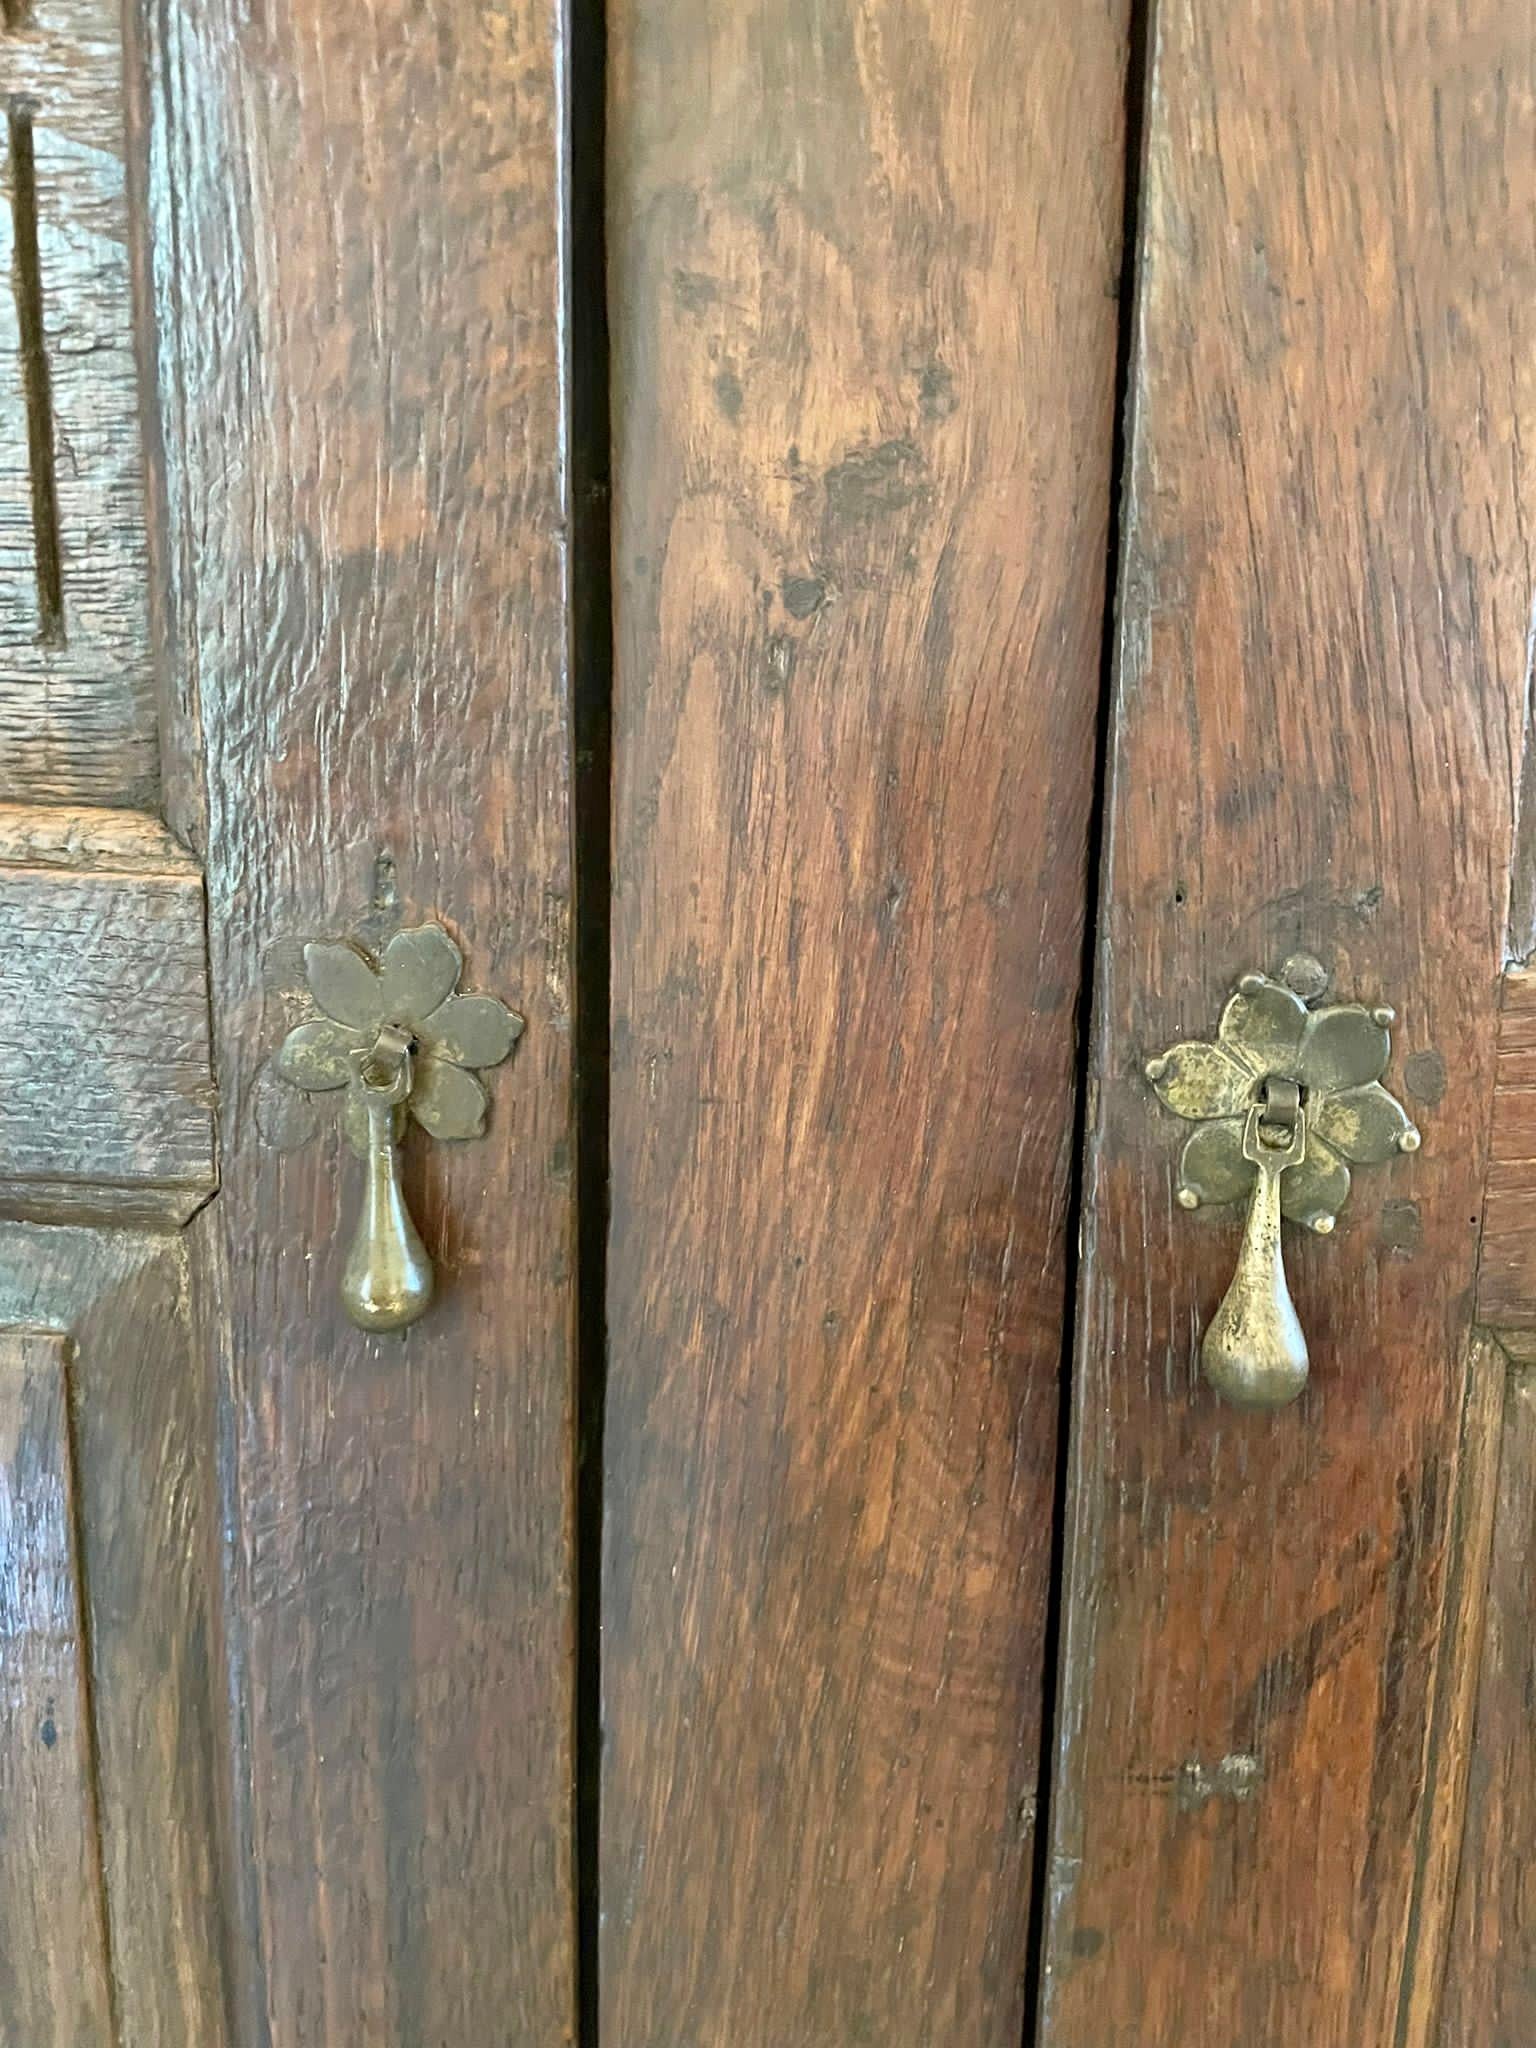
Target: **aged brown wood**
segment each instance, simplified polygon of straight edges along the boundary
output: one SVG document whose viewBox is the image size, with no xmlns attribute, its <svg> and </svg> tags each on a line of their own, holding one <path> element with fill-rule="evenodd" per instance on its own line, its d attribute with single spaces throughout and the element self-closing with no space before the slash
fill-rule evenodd
<svg viewBox="0 0 1536 2048">
<path fill-rule="evenodd" d="M 569 920 L 558 151 L 563 122 L 557 11 L 519 0 L 371 4 L 153 0 L 139 54 L 164 467 L 160 476 L 171 697 L 192 719 L 167 766 L 172 823 L 206 848 L 223 1190 L 197 1229 L 199 1303 L 218 1377 L 239 1778 L 233 1818 L 245 1887 L 231 1902 L 239 2019 L 253 2043 L 563 2043 L 572 2029 L 570 1465 L 572 1445 Z M 464 944 L 468 983 L 505 997 L 529 1020 L 516 1060 L 496 1075 L 489 1134 L 461 1147 L 410 1142 L 411 1195 L 444 1290 L 429 1318 L 403 1337 L 368 1338 L 346 1324 L 337 1303 L 340 1245 L 357 1175 L 328 1108 L 307 1116 L 272 1073 L 308 936 L 388 929 L 440 917 Z M 207 805 L 195 796 L 200 722 Z"/>
<path fill-rule="evenodd" d="M 1517 968 L 1506 975 L 1499 1026 L 1498 1054 L 1477 1288 L 1477 1309 L 1480 1320 L 1497 1329 L 1507 1349 L 1524 1358 L 1536 1357 L 1536 973 Z M 1522 806 L 1522 834 L 1528 828 Z"/>
<path fill-rule="evenodd" d="M 1536 1375 L 1522 1365 L 1510 1379 L 1505 1415 L 1485 1636 L 1481 1661 L 1467 1814 L 1438 2038 L 1443 2048 L 1519 2048 L 1536 2037 L 1536 1904 L 1531 1891 L 1532 1848 L 1536 1841 L 1536 1770 L 1532 1766 L 1533 1700 L 1536 1696 L 1536 1630 L 1532 1626 L 1532 1590 L 1536 1568 Z"/>
<path fill-rule="evenodd" d="M 68 1955 L 62 1932 L 93 1911 L 91 1891 L 76 1888 L 59 1904 L 54 1939 L 12 1960 L 21 2006 L 0 1983 L 0 2039 L 28 2048 L 56 2037 L 23 2024 L 30 1997 L 68 2017 L 75 1976 L 91 2001 L 92 2029 L 57 2036 L 83 2047 L 222 2048 L 227 2041 L 222 1906 L 216 1832 L 219 1779 L 214 1618 L 214 1468 L 203 1371 L 189 1324 L 186 1255 L 178 1236 L 0 1224 L 0 1324 L 48 1331 L 36 1341 L 67 1357 L 72 1414 L 74 1515 L 80 1546 L 74 1566 L 86 1590 L 91 1652 L 91 1729 L 55 1711 L 56 1760 L 77 1735 L 95 1761 L 94 1809 L 105 1873 L 115 2033 L 90 1982 L 91 1958 Z M 51 1496 L 30 1481 L 28 1525 L 0 1547 L 0 1599 L 54 1564 L 38 1533 L 37 1515 Z M 8 1796 L 0 1891 L 8 1877 L 36 1883 L 39 1911 L 53 1916 L 51 1876 L 9 1830 L 14 1807 Z M 0 1766 L 29 1761 L 27 1743 L 4 1740 Z M 99 1903 L 102 1875 L 93 1860 L 90 1882 Z M 9 1635 L 0 1670 L 10 1678 Z M 50 1956 L 64 1973 L 47 1976 Z"/>
<path fill-rule="evenodd" d="M 32 2048 L 102 2048 L 111 2040 L 112 2020 L 91 1755 L 88 1664 L 82 1627 L 67 1409 L 65 1343 L 57 1334 L 0 1325 L 0 1708 L 0 1810 L 5 1820 L 0 1860 L 0 2036 Z"/>
<path fill-rule="evenodd" d="M 1498 1331 L 1500 1361 L 1513 1357 L 1502 1415 L 1485 1628 L 1468 1650 L 1477 1707 L 1463 1744 L 1470 1763 L 1464 1831 L 1459 1841 L 1437 2035 L 1441 2048 L 1515 2048 L 1536 2034 L 1536 1929 L 1528 1873 L 1536 1838 L 1536 1770 L 1532 1764 L 1532 1703 L 1536 1690 L 1532 1659 L 1532 1566 L 1536 1521 L 1536 1384 L 1529 1368 L 1536 1346 L 1536 1048 L 1536 974 L 1516 966 L 1504 978 L 1477 1294 L 1477 1314 Z M 1529 781 L 1522 803 L 1512 941 L 1521 943 L 1520 871 L 1531 837 Z"/>
<path fill-rule="evenodd" d="M 1534 574 L 1527 538 L 1536 391 L 1518 334 L 1536 284 L 1535 22 L 1502 0 L 1395 8 L 1338 0 L 1298 15 L 1278 0 L 1162 0 L 1151 72 L 1108 865 L 1103 896 L 1064 1656 L 1043 2037 L 1048 2048 L 1188 2041 L 1385 2048 L 1414 2023 L 1415 1930 L 1434 1881 L 1435 1843 L 1421 1807 L 1447 1705 L 1459 1504 L 1477 1491 L 1462 1465 L 1471 1316 Z M 1224 1411 L 1197 1377 L 1196 1340 L 1230 1275 L 1237 1231 L 1229 1215 L 1186 1216 L 1171 1199 L 1180 1138 L 1140 1077 L 1142 1058 L 1181 1036 L 1205 1036 L 1238 973 L 1277 965 L 1299 945 L 1321 956 L 1339 994 L 1397 1003 L 1402 1019 L 1392 1075 L 1424 1126 L 1424 1152 L 1361 1176 L 1333 1238 L 1289 1244 L 1292 1287 L 1313 1347 L 1313 1388 L 1273 1418 Z"/>
<path fill-rule="evenodd" d="M 202 881 L 198 867 L 158 822 L 130 812 L 0 804 L 0 1213 L 38 1218 L 65 1216 L 184 1220 L 213 1187 L 215 1170 Z"/>
<path fill-rule="evenodd" d="M 1461 1441 L 1454 1470 L 1447 1474 L 1454 1487 L 1448 1531 L 1444 1597 L 1436 1633 L 1435 1683 L 1416 1824 L 1419 1876 L 1412 1918 L 1405 1933 L 1404 1984 L 1395 2048 L 1436 2048 L 1466 1826 L 1468 1789 L 1498 1490 L 1500 1438 L 1504 1422 L 1508 1358 L 1500 1343 L 1486 1331 L 1475 1330 L 1468 1343 Z M 1482 2048 L 1476 2035 L 1468 2037 L 1467 2048 Z"/>
<path fill-rule="evenodd" d="M 146 511 L 129 270 L 121 13 L 117 0 L 33 0 L 6 11 L 0 30 L 0 96 L 7 122 L 0 144 L 0 731 L 0 798 L 144 806 L 154 803 L 158 779 L 155 700 L 149 646 Z"/>
<path fill-rule="evenodd" d="M 622 0 L 611 10 L 611 306 L 617 362 L 613 1227 L 606 1489 L 602 2037 L 630 2048 L 824 2048 L 831 2040 L 1015 2046 L 1020 2038 L 1053 1479 L 1074 1022 L 1099 655 L 1118 277 L 1124 8 L 851 0 L 825 7 Z"/>
</svg>

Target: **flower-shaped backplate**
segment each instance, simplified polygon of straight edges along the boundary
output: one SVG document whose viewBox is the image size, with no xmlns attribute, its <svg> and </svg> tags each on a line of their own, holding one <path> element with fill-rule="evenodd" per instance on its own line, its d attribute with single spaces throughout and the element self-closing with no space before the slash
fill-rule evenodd
<svg viewBox="0 0 1536 2048">
<path fill-rule="evenodd" d="M 523 1029 L 523 1020 L 492 995 L 455 993 L 464 962 L 458 947 L 442 926 L 432 923 L 399 931 L 387 943 L 376 965 L 351 941 L 313 942 L 303 953 L 310 991 L 321 1014 L 290 1030 L 276 1059 L 280 1075 L 307 1094 L 344 1090 L 342 1120 L 348 1140 L 359 1154 L 367 1154 L 367 1111 L 357 1081 L 357 1059 L 369 1052 L 386 1024 L 408 1033 L 413 1045 L 409 1100 L 397 1110 L 397 1123 L 408 1113 L 435 1138 L 468 1139 L 483 1131 L 488 1097 L 474 1070 L 495 1066 L 507 1057 Z"/>
<path fill-rule="evenodd" d="M 1165 1106 L 1198 1126 L 1183 1146 L 1177 1197 L 1186 1208 L 1234 1202 L 1250 1193 L 1257 1170 L 1243 1149 L 1245 1121 L 1269 1077 L 1294 1081 L 1301 1087 L 1306 1139 L 1304 1159 L 1281 1177 L 1281 1206 L 1285 1216 L 1326 1233 L 1351 1190 L 1350 1166 L 1376 1164 L 1419 1147 L 1419 1132 L 1381 1079 L 1390 1055 L 1391 1009 L 1342 1002 L 1310 1008 L 1289 988 L 1259 973 L 1245 976 L 1223 1011 L 1215 1042 L 1180 1042 L 1146 1064 L 1147 1075 Z"/>
</svg>

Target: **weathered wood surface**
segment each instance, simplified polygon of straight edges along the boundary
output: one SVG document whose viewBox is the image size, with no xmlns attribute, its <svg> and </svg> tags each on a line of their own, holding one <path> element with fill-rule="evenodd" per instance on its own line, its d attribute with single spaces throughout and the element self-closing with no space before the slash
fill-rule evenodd
<svg viewBox="0 0 1536 2048">
<path fill-rule="evenodd" d="M 1533 1762 L 1533 1703 L 1536 1699 L 1536 1630 L 1532 1624 L 1533 1588 L 1536 1584 L 1536 1374 L 1520 1366 L 1510 1379 L 1499 1472 L 1486 1633 L 1482 1647 L 1468 1802 L 1438 2038 L 1442 2048 L 1523 2048 L 1536 2037 L 1536 1899 L 1531 1888 L 1536 1854 L 1536 1766 Z"/>
<path fill-rule="evenodd" d="M 1499 1342 L 1484 1330 L 1474 1330 L 1467 1345 L 1461 1439 L 1454 1472 L 1446 1548 L 1446 1588 L 1437 1635 L 1434 1684 L 1417 1819 L 1419 1868 L 1412 1923 L 1405 1932 L 1405 1978 L 1394 2048 L 1453 2048 L 1439 2037 L 1440 2013 L 1462 1860 L 1477 1699 L 1499 1481 L 1500 1442 L 1505 1416 L 1508 1357 Z M 1484 2048 L 1479 2035 L 1467 2038 L 1466 2048 Z"/>
<path fill-rule="evenodd" d="M 1480 1321 L 1496 1329 L 1508 1349 L 1524 1357 L 1536 1357 L 1536 972 L 1516 968 L 1505 977 L 1499 1033 L 1489 1161 L 1483 1207 L 1481 1251 L 1477 1284 L 1477 1311 Z M 1522 807 L 1522 833 L 1528 829 Z"/>
<path fill-rule="evenodd" d="M 176 1236 L 0 1224 L 0 1323 L 48 1329 L 47 1344 L 67 1353 L 73 1420 L 75 1519 L 81 1546 L 75 1564 L 88 1599 L 96 1811 L 105 1877 L 115 2024 L 57 2036 L 85 2048 L 222 2048 L 227 2044 L 221 1876 L 217 1846 L 220 1678 L 214 1648 L 215 1469 L 205 1395 L 206 1373 L 191 1339 L 185 1249 Z M 72 2010 L 44 1969 L 63 1929 L 90 1909 L 91 1895 L 79 1890 L 64 1899 L 53 1941 L 24 1956 L 16 1973 L 23 2004 L 0 1982 L 0 2040 L 24 2048 L 56 2038 L 22 2025 L 27 1996 Z M 0 1889 L 9 1875 L 37 1886 L 40 1907 L 51 1914 L 48 1870 L 35 1851 L 15 1845 L 7 1797 Z M 32 1526 L 0 1544 L 0 1555 L 26 1573 L 48 1568 L 49 1549 Z M 75 1736 L 57 1694 L 55 1760 Z M 65 1958 L 64 1976 L 89 1990 L 89 1958 Z M 26 1756 L 6 1735 L 0 1766 Z M 91 1879 L 99 1903 L 102 1873 L 93 1865 Z M 47 1496 L 32 1487 L 33 1512 Z M 0 1673 L 9 1672 L 9 1636 Z"/>
<path fill-rule="evenodd" d="M 1021 2027 L 1055 1452 L 1074 1031 L 1103 593 L 1119 254 L 1124 9 L 1010 1 L 843 0 L 819 9 L 709 0 L 619 0 L 611 12 L 610 303 L 616 353 L 616 596 L 613 1216 L 605 1535 L 602 2038 L 634 2048 L 824 2048 L 835 2040 L 1017 2048 Z"/>
<path fill-rule="evenodd" d="M 199 1304 L 217 1366 L 231 1564 L 230 1651 L 241 1731 L 235 1824 L 247 1886 L 232 1902 L 237 2014 L 253 2043 L 424 2048 L 501 2040 L 555 2048 L 573 2029 L 571 1469 L 572 1369 L 568 775 L 558 151 L 563 124 L 557 11 L 522 0 L 374 4 L 152 0 L 134 76 L 147 81 L 148 217 L 158 330 L 171 700 L 202 720 L 207 812 L 199 814 L 196 729 L 176 734 L 166 785 L 172 820 L 206 849 L 223 1150 L 221 1197 L 199 1220 Z M 443 1290 L 429 1317 L 404 1336 L 367 1337 L 344 1321 L 336 1289 L 359 1174 L 327 1106 L 306 1118 L 269 1068 L 293 1009 L 302 940 L 440 917 L 463 942 L 467 984 L 497 993 L 529 1020 L 515 1060 L 496 1072 L 487 1136 L 462 1146 L 408 1142 L 409 1190 Z"/>
<path fill-rule="evenodd" d="M 29 2048 L 110 2048 L 113 2030 L 92 1764 L 88 1662 L 81 1613 L 63 1337 L 0 1324 L 0 1817 L 0 2038 Z"/>
<path fill-rule="evenodd" d="M 159 823 L 131 812 L 0 804 L 0 1215 L 183 1219 L 206 1197 L 215 1175 L 203 891 L 198 867 Z"/>
<path fill-rule="evenodd" d="M 1107 863 L 1093 1055 L 1084 1282 L 1075 1381 L 1069 1565 L 1043 2037 L 1046 2048 L 1128 2048 L 1173 2041 L 1381 2048 L 1404 2039 L 1425 1967 L 1414 1937 L 1433 1846 L 1424 1792 L 1454 1631 L 1446 1626 L 1462 1469 L 1468 1347 L 1535 570 L 1526 536 L 1536 483 L 1536 359 L 1517 345 L 1536 287 L 1536 19 L 1501 0 L 1391 8 L 1340 0 L 1298 14 L 1279 0 L 1162 0 L 1152 62 Z M 1140 1062 L 1180 1036 L 1207 1036 L 1238 973 L 1277 966 L 1298 946 L 1323 958 L 1338 994 L 1396 1003 L 1402 1016 L 1392 1078 L 1425 1129 L 1422 1153 L 1360 1174 L 1335 1236 L 1287 1245 L 1294 1296 L 1313 1345 L 1313 1386 L 1297 1406 L 1269 1419 L 1223 1410 L 1197 1376 L 1197 1336 L 1231 1276 L 1238 1222 L 1227 1212 L 1190 1217 L 1172 1201 L 1181 1132 L 1153 1101 Z"/>
<path fill-rule="evenodd" d="M 0 94 L 9 124 L 0 157 L 0 798 L 141 806 L 153 804 L 158 781 L 156 714 L 150 655 L 144 466 L 132 319 L 125 170 L 122 11 L 116 0 L 33 0 L 0 28 Z M 62 609 L 55 614 L 39 589 L 39 547 L 56 549 Z M 45 413 L 43 446 L 28 431 L 28 398 Z M 34 470 L 44 469 L 42 504 Z"/>
</svg>

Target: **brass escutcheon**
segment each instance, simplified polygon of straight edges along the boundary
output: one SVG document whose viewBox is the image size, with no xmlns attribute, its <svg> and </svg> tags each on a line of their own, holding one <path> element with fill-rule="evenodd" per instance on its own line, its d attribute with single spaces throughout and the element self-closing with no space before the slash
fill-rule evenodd
<svg viewBox="0 0 1536 2048">
<path fill-rule="evenodd" d="M 1244 976 L 1223 1011 L 1215 1042 L 1185 1041 L 1147 1061 L 1144 1072 L 1166 1107 L 1197 1126 L 1181 1152 L 1175 1199 L 1188 1210 L 1247 1199 L 1248 1207 L 1235 1275 L 1201 1343 L 1202 1368 L 1215 1391 L 1238 1406 L 1274 1409 L 1293 1401 L 1308 1383 L 1309 1351 L 1285 1278 L 1281 1218 L 1302 1223 L 1320 1236 L 1331 1232 L 1351 1189 L 1351 1170 L 1418 1150 L 1421 1134 L 1381 1079 L 1390 1056 L 1391 1007 L 1319 1002 L 1328 980 L 1312 955 L 1297 955 L 1286 963 L 1283 982 L 1255 972 Z"/>
<path fill-rule="evenodd" d="M 523 1031 L 523 1020 L 492 995 L 457 993 L 463 962 L 458 946 L 439 924 L 429 923 L 395 933 L 375 963 L 354 941 L 318 941 L 304 947 L 306 978 L 318 1012 L 288 1032 L 276 1062 L 279 1074 L 309 1095 L 338 1094 L 346 1140 L 365 1160 L 363 1199 L 341 1282 L 341 1298 L 351 1321 L 372 1332 L 404 1328 L 424 1315 L 435 1294 L 434 1268 L 406 1203 L 400 1177 L 400 1146 L 409 1121 L 436 1138 L 458 1142 L 481 1135 L 489 1099 L 478 1072 L 504 1061 Z"/>
</svg>

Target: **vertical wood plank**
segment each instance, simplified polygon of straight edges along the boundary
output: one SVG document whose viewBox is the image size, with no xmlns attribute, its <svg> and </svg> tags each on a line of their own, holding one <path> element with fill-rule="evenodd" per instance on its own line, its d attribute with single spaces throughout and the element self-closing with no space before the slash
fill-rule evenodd
<svg viewBox="0 0 1536 2048">
<path fill-rule="evenodd" d="M 1532 1765 L 1533 1701 L 1536 1697 L 1536 1634 L 1531 1625 L 1533 1575 L 1536 1571 L 1536 1372 L 1522 1366 L 1510 1379 L 1504 1426 L 1467 1810 L 1438 2038 L 1443 2048 L 1521 2048 L 1536 2036 L 1536 1900 L 1532 1893 L 1532 1860 L 1536 1842 L 1536 1769 Z"/>
<path fill-rule="evenodd" d="M 228 2041 L 222 1875 L 217 1858 L 218 1677 L 213 1649 L 214 1481 L 203 1362 L 194 1350 L 188 1304 L 186 1251 L 180 1235 L 0 1224 L 0 1323 L 51 1325 L 50 1343 L 68 1346 L 80 1574 L 88 1604 L 96 1787 L 118 2031 L 131 2048 L 221 2048 Z M 10 2004 L 0 1996 L 0 2038 L 9 2043 Z M 90 2048 L 105 2048 L 105 2033 L 88 2035 Z"/>
<path fill-rule="evenodd" d="M 150 653 L 145 478 L 130 286 L 122 9 L 116 0 L 33 0 L 0 28 L 0 551 L 0 798 L 153 807 L 158 789 L 157 715 Z M 57 552 L 61 600 L 56 618 L 40 606 L 37 561 L 39 541 L 29 398 L 48 413 L 48 506 L 42 516 Z M 31 236 L 37 254 L 35 279 L 16 263 L 18 238 Z M 18 150 L 24 133 L 31 174 L 18 191 Z"/>
<path fill-rule="evenodd" d="M 172 820 L 206 842 L 217 1069 L 224 1115 L 222 1192 L 199 1233 L 199 1300 L 222 1380 L 220 1439 L 232 1552 L 230 1644 L 242 1776 L 233 1821 L 248 1883 L 236 1909 L 237 2009 L 251 2039 L 297 2048 L 352 2039 L 409 2048 L 507 2040 L 552 2048 L 572 2035 L 571 1217 L 568 776 L 560 261 L 561 15 L 538 0 L 449 0 L 442 5 L 153 0 L 144 20 L 149 221 L 164 453 L 163 530 L 173 701 L 202 723 L 206 824 L 192 749 L 171 762 Z M 498 993 L 528 1017 L 517 1059 L 495 1075 L 488 1134 L 461 1147 L 409 1141 L 410 1197 L 439 1267 L 440 1301 L 408 1335 L 368 1338 L 345 1323 L 336 1294 L 358 1171 L 328 1115 L 305 1117 L 269 1065 L 294 1010 L 302 940 L 358 932 L 375 941 L 426 916 L 443 919 L 463 944 L 467 985 Z"/>
<path fill-rule="evenodd" d="M 113 2035 L 92 1767 L 88 1672 L 74 1541 L 74 1501 L 67 1409 L 65 1339 L 54 1333 L 0 1328 L 0 1828 L 0 2034 L 28 2048 L 110 2048 Z"/>
<path fill-rule="evenodd" d="M 832 2040 L 1015 2047 L 1020 2038 L 1054 1469 L 1074 1026 L 1098 675 L 1116 329 L 1125 9 L 1031 1 L 836 0 L 829 6 L 622 0 L 611 10 L 611 303 L 615 348 L 616 632 L 613 1175 L 605 1542 L 602 2034 L 627 2048 L 824 2048 Z"/>
<path fill-rule="evenodd" d="M 1410 2019 L 1407 1962 L 1435 1851 L 1420 1810 L 1451 1638 L 1440 1631 L 1453 1552 L 1471 1309 L 1528 659 L 1536 360 L 1519 343 L 1536 283 L 1536 22 L 1508 0 L 1331 1 L 1299 17 L 1279 0 L 1160 0 L 1151 78 L 1109 833 L 1101 931 L 1083 1295 L 1076 1373 L 1067 1619 L 1043 2038 L 1050 2048 L 1188 2040 L 1388 2047 Z M 1287 1243 L 1293 1291 L 1313 1348 L 1313 1385 L 1297 1406 L 1269 1418 L 1224 1410 L 1198 1377 L 1197 1339 L 1231 1275 L 1239 1229 L 1231 1211 L 1188 1216 L 1172 1199 L 1182 1133 L 1151 1098 L 1141 1061 L 1177 1038 L 1208 1035 L 1239 973 L 1278 967 L 1299 946 L 1323 959 L 1338 995 L 1395 1003 L 1402 1017 L 1392 1079 L 1423 1122 L 1424 1152 L 1360 1175 L 1332 1238 Z"/>
</svg>

